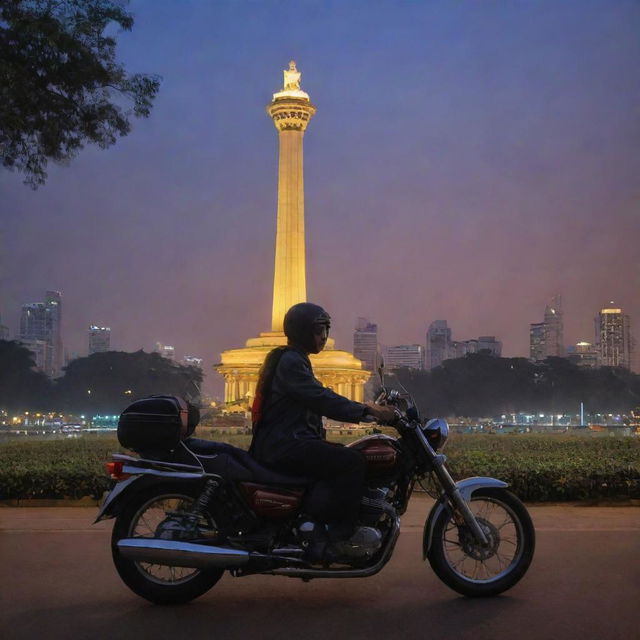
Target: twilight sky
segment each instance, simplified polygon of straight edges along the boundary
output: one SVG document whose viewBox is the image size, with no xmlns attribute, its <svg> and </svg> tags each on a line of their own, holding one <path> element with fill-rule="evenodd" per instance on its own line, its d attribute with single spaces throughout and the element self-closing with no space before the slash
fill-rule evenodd
<svg viewBox="0 0 640 640">
<path fill-rule="evenodd" d="M 308 298 L 325 306 L 333 316 L 337 347 L 350 349 L 357 315 L 377 321 L 383 344 L 423 343 L 429 322 L 446 318 L 457 340 L 493 334 L 503 341 L 504 356 L 528 356 L 528 323 L 541 321 L 546 303 L 555 293 L 563 296 L 566 344 L 593 339 L 593 317 L 611 299 L 631 315 L 635 336 L 640 335 L 640 4 L 635 0 L 340 1 L 135 0 L 129 6 L 136 20 L 132 33 L 120 34 L 119 55 L 130 72 L 155 72 L 164 78 L 150 119 L 133 122 L 133 132 L 107 151 L 87 148 L 67 167 L 51 166 L 47 185 L 34 192 L 23 184 L 21 175 L 0 171 L 0 315 L 15 333 L 22 303 L 42 300 L 46 288 L 63 291 L 65 347 L 72 353 L 86 355 L 88 325 L 111 326 L 113 349 L 151 351 L 156 340 L 175 345 L 177 355 L 203 356 L 208 371 L 224 349 L 238 347 L 270 326 L 277 188 L 277 133 L 264 108 L 282 84 L 282 70 L 293 57 L 302 73 L 302 86 L 319 110 L 304 135 Z M 209 373 L 207 388 L 221 390 L 217 374 Z"/>
</svg>

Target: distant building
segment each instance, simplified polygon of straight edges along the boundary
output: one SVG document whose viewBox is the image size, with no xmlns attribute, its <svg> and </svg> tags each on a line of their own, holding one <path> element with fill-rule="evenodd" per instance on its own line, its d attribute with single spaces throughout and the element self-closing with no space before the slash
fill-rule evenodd
<svg viewBox="0 0 640 640">
<path fill-rule="evenodd" d="M 497 340 L 495 336 L 480 336 L 477 341 L 477 345 L 478 353 L 486 353 L 492 356 L 500 358 L 502 354 L 502 345 L 501 341 Z"/>
<path fill-rule="evenodd" d="M 530 345 L 530 359 L 534 361 L 541 361 L 545 359 L 545 343 L 546 335 L 545 322 L 535 323 L 530 324 L 530 333 L 529 337 Z"/>
<path fill-rule="evenodd" d="M 49 346 L 47 342 L 43 340 L 33 339 L 19 339 L 20 344 L 26 348 L 32 353 L 36 368 L 46 374 L 49 361 Z"/>
<path fill-rule="evenodd" d="M 108 327 L 100 327 L 93 325 L 89 329 L 88 336 L 89 334 L 89 341 L 88 354 L 91 355 L 95 353 L 100 353 L 110 351 L 110 343 L 111 329 Z"/>
<path fill-rule="evenodd" d="M 62 307 L 60 293 L 55 291 L 46 291 L 45 302 L 30 303 L 22 306 L 19 341 L 25 344 L 35 341 L 43 341 L 47 344 L 45 365 L 43 371 L 50 377 L 58 377 L 61 373 L 64 356 L 61 333 Z"/>
<path fill-rule="evenodd" d="M 597 349 L 590 342 L 582 341 L 577 343 L 573 346 L 568 348 L 567 353 L 567 358 L 578 366 L 581 367 L 597 367 L 599 362 L 599 357 Z"/>
<path fill-rule="evenodd" d="M 170 345 L 166 345 L 159 342 L 156 342 L 154 351 L 158 353 L 163 357 L 174 361 L 175 355 L 175 348 Z"/>
<path fill-rule="evenodd" d="M 185 355 L 182 359 L 181 363 L 184 365 L 189 366 L 195 367 L 201 369 L 203 368 L 203 359 L 196 356 L 189 355 Z"/>
<path fill-rule="evenodd" d="M 378 329 L 377 324 L 370 322 L 367 318 L 359 317 L 357 323 L 353 336 L 353 355 L 363 362 L 364 369 L 368 371 L 376 371 L 379 362 Z"/>
<path fill-rule="evenodd" d="M 424 346 L 418 344 L 400 345 L 386 347 L 385 366 L 391 368 L 399 368 L 403 367 L 420 370 L 424 369 Z"/>
<path fill-rule="evenodd" d="M 561 302 L 561 296 L 555 296 L 545 308 L 544 319 L 543 323 L 534 323 L 530 324 L 530 359 L 534 361 L 541 361 L 548 357 L 563 357 L 565 354 L 563 336 L 563 316 Z"/>
<path fill-rule="evenodd" d="M 496 357 L 501 357 L 502 343 L 493 336 L 480 336 L 479 338 L 462 341 L 451 341 L 449 348 L 449 359 L 464 357 L 469 354 L 482 353 Z"/>
<path fill-rule="evenodd" d="M 624 314 L 621 308 L 612 306 L 601 309 L 595 320 L 596 349 L 598 353 L 600 366 L 621 367 L 627 369 L 631 369 L 632 353 L 632 341 L 630 331 L 630 319 L 628 315 Z"/>
<path fill-rule="evenodd" d="M 10 332 L 8 327 L 2 324 L 1 317 L 0 320 L 0 340 L 7 340 L 7 342 L 10 338 Z"/>
<path fill-rule="evenodd" d="M 429 370 L 441 365 L 443 361 L 450 357 L 451 344 L 452 340 L 451 329 L 447 327 L 447 320 L 436 320 L 431 323 L 427 332 L 426 341 L 425 368 Z"/>
<path fill-rule="evenodd" d="M 565 355 L 564 350 L 563 327 L 563 317 L 561 301 L 561 296 L 555 296 L 545 308 L 544 322 L 546 326 L 546 333 L 545 346 L 547 356 L 563 357 Z"/>
</svg>

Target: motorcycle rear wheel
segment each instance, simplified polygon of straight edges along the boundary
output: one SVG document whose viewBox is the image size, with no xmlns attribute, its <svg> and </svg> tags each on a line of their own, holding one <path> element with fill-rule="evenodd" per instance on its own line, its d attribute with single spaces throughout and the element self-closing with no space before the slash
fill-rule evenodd
<svg viewBox="0 0 640 640">
<path fill-rule="evenodd" d="M 114 564 L 121 578 L 134 593 L 156 604 L 182 604 L 199 597 L 215 585 L 224 573 L 224 569 L 213 569 L 201 570 L 193 568 L 176 567 L 140 562 L 123 557 L 118 551 L 117 542 L 122 538 L 143 537 L 155 538 L 159 525 L 165 520 L 170 512 L 190 510 L 196 497 L 195 490 L 183 486 L 170 486 L 156 487 L 132 496 L 117 517 L 112 531 L 112 553 Z M 209 515 L 205 515 L 198 524 L 210 531 L 215 530 L 215 525 Z"/>
<path fill-rule="evenodd" d="M 470 597 L 484 597 L 497 595 L 514 586 L 525 574 L 532 560 L 535 548 L 535 530 L 527 509 L 513 493 L 504 489 L 483 488 L 474 492 L 469 505 L 490 543 L 485 547 L 480 545 L 466 525 L 458 526 L 448 509 L 442 510 L 434 523 L 432 541 L 427 557 L 436 575 L 453 590 Z"/>
</svg>

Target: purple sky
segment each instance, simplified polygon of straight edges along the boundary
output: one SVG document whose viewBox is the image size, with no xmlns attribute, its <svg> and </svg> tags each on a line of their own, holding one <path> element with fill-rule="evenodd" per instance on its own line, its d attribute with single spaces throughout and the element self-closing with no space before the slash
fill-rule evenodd
<svg viewBox="0 0 640 640">
<path fill-rule="evenodd" d="M 613 299 L 631 316 L 635 334 L 640 337 L 640 6 L 635 0 L 438 1 L 172 2 L 140 0 L 129 5 L 137 20 L 132 32 L 120 35 L 119 56 L 131 71 L 156 72 L 164 78 L 151 118 L 133 123 L 133 132 L 107 151 L 87 148 L 67 167 L 51 167 L 47 185 L 34 192 L 24 185 L 19 174 L 0 172 L 0 314 L 15 333 L 22 303 L 43 300 L 45 289 L 60 289 L 64 297 L 64 341 L 69 350 L 85 356 L 89 324 L 110 325 L 114 349 L 151 349 L 156 340 L 175 345 L 177 353 L 204 356 L 208 370 L 224 349 L 237 347 L 270 326 L 277 187 L 277 133 L 265 110 L 290 58 L 296 59 L 304 88 L 319 109 L 304 138 L 309 299 L 325 306 L 333 316 L 338 347 L 349 349 L 357 315 L 377 321 L 383 344 L 422 343 L 430 321 L 447 318 L 456 340 L 494 334 L 503 341 L 505 356 L 528 355 L 528 323 L 541 321 L 547 300 L 557 293 L 563 295 L 566 344 L 593 339 L 593 319 L 600 306 Z M 211 373 L 207 387 L 221 389 Z"/>
</svg>

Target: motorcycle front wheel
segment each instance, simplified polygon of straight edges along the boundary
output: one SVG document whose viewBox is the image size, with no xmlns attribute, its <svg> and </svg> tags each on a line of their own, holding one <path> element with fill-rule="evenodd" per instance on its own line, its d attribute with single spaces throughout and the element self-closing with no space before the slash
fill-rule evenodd
<svg viewBox="0 0 640 640">
<path fill-rule="evenodd" d="M 161 565 L 124 558 L 118 551 L 117 543 L 120 539 L 140 537 L 151 538 L 171 536 L 172 519 L 179 518 L 179 514 L 191 511 L 196 495 L 185 486 L 176 486 L 156 487 L 141 493 L 132 495 L 116 519 L 112 534 L 112 555 L 115 566 L 121 578 L 134 593 L 156 604 L 182 604 L 199 597 L 216 584 L 225 570 L 219 569 L 200 570 L 193 568 Z M 215 525 L 208 514 L 203 514 L 197 528 L 206 535 L 215 535 Z"/>
<path fill-rule="evenodd" d="M 485 488 L 474 491 L 469 505 L 488 540 L 488 545 L 481 545 L 475 538 L 468 526 L 448 509 L 443 509 L 434 522 L 431 545 L 427 554 L 431 567 L 439 578 L 452 589 L 466 596 L 473 597 L 494 596 L 511 588 L 524 576 L 532 560 L 535 548 L 535 530 L 527 509 L 513 493 L 504 489 Z"/>
</svg>

